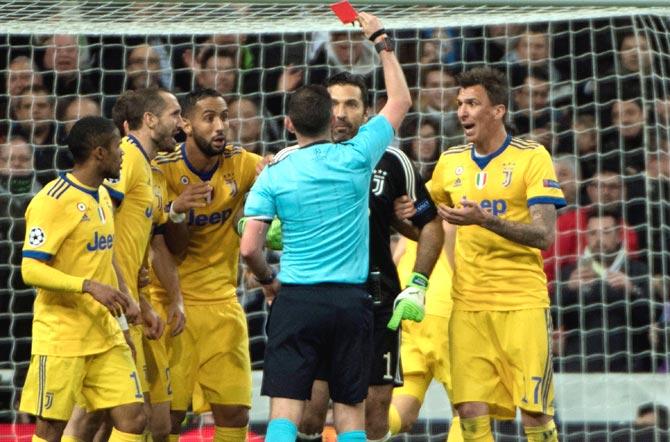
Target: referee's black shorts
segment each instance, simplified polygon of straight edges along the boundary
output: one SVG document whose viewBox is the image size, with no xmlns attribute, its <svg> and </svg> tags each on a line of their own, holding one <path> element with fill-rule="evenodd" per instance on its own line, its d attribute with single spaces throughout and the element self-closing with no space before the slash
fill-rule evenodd
<svg viewBox="0 0 670 442">
<path fill-rule="evenodd" d="M 267 325 L 268 340 L 266 346 L 261 394 L 269 396 L 303 400 L 311 399 L 312 385 L 319 367 L 328 367 L 326 379 L 329 385 L 331 399 L 335 402 L 347 404 L 358 404 L 366 398 L 373 350 L 373 322 L 372 301 L 364 286 L 340 284 L 296 285 L 284 284 L 272 305 Z"/>
</svg>

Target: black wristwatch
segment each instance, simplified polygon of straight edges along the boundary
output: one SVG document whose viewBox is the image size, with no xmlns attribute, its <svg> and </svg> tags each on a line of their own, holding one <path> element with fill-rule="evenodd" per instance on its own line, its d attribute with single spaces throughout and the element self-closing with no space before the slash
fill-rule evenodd
<svg viewBox="0 0 670 442">
<path fill-rule="evenodd" d="M 394 47 L 394 41 L 389 37 L 384 37 L 383 39 L 378 42 L 374 44 L 375 49 L 377 53 L 381 53 L 383 51 L 393 52 L 395 48 Z"/>
</svg>

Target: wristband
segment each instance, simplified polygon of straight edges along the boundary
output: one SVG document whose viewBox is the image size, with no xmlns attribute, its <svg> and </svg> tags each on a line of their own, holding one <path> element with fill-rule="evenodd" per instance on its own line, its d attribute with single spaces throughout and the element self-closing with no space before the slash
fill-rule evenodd
<svg viewBox="0 0 670 442">
<path fill-rule="evenodd" d="M 409 281 L 407 285 L 411 287 L 421 288 L 427 290 L 429 283 L 429 279 L 424 274 L 417 272 L 412 272 Z"/>
<path fill-rule="evenodd" d="M 387 31 L 383 28 L 381 28 L 370 35 L 369 40 L 374 43 L 374 40 L 381 35 L 385 34 Z"/>
<path fill-rule="evenodd" d="M 170 205 L 169 216 L 170 219 L 173 223 L 178 224 L 184 222 L 186 218 L 186 213 L 176 213 L 173 208 L 173 204 Z"/>
<path fill-rule="evenodd" d="M 124 314 L 123 314 L 117 317 L 116 317 L 116 318 L 122 331 L 126 331 L 129 330 L 129 326 L 126 318 Z"/>
<path fill-rule="evenodd" d="M 256 278 L 258 282 L 262 285 L 268 285 L 272 283 L 276 278 L 277 274 L 275 270 L 272 270 L 271 276 L 265 279 L 261 279 L 257 277 Z"/>
</svg>

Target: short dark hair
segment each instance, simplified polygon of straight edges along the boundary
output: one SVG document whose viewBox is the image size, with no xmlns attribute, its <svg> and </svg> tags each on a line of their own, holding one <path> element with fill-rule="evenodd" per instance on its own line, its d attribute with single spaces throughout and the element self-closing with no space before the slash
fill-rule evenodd
<svg viewBox="0 0 670 442">
<path fill-rule="evenodd" d="M 162 89 L 158 88 L 145 88 L 136 90 L 134 94 L 128 95 L 125 109 L 126 119 L 130 130 L 135 130 L 142 127 L 144 113 L 149 112 L 159 116 L 166 107 L 166 103 L 161 95 Z"/>
<path fill-rule="evenodd" d="M 328 78 L 324 83 L 325 87 L 328 88 L 334 85 L 351 85 L 359 88 L 364 107 L 366 110 L 369 105 L 369 95 L 367 86 L 363 77 L 346 71 L 342 71 L 335 74 Z"/>
<path fill-rule="evenodd" d="M 329 126 L 332 115 L 332 100 L 325 86 L 319 85 L 306 85 L 297 89 L 290 97 L 288 104 L 288 110 L 287 114 L 296 130 L 300 135 L 309 136 L 316 136 L 325 132 Z"/>
<path fill-rule="evenodd" d="M 595 218 L 610 217 L 614 219 L 617 226 L 620 225 L 622 220 L 621 211 L 618 205 L 608 204 L 596 204 L 589 208 L 587 212 L 587 223 L 590 219 Z"/>
<path fill-rule="evenodd" d="M 114 135 L 118 131 L 112 120 L 103 117 L 95 116 L 88 116 L 77 121 L 73 126 L 67 138 L 66 142 L 76 164 L 80 164 L 86 161 L 89 157 L 93 149 L 99 146 L 106 147 Z"/>
<path fill-rule="evenodd" d="M 228 58 L 232 59 L 234 64 L 236 64 L 236 58 L 234 52 L 213 46 L 210 45 L 204 50 L 200 56 L 200 66 L 204 68 L 212 57 L 217 57 Z"/>
<path fill-rule="evenodd" d="M 208 98 L 223 98 L 225 101 L 225 97 L 219 92 L 213 89 L 209 88 L 201 88 L 203 89 L 198 89 L 187 94 L 181 98 L 180 103 L 182 111 L 182 116 L 188 118 L 188 117 L 194 109 L 199 101 Z"/>
<path fill-rule="evenodd" d="M 445 66 L 441 64 L 437 63 L 431 63 L 433 64 L 421 65 L 420 68 L 420 86 L 424 87 L 426 83 L 428 75 L 433 72 L 437 71 L 443 74 L 445 74 L 455 79 L 457 78 L 456 74 Z"/>
<path fill-rule="evenodd" d="M 128 120 L 128 109 L 132 102 L 134 98 L 135 92 L 134 90 L 128 90 L 121 94 L 117 99 L 113 106 L 111 114 L 112 119 L 121 134 L 125 133 L 124 132 L 124 122 Z"/>
<path fill-rule="evenodd" d="M 478 67 L 462 73 L 457 77 L 458 84 L 462 88 L 472 87 L 478 85 L 482 86 L 485 90 L 489 98 L 493 105 L 508 105 L 509 95 L 507 80 L 504 74 L 498 70 L 487 67 Z"/>
</svg>

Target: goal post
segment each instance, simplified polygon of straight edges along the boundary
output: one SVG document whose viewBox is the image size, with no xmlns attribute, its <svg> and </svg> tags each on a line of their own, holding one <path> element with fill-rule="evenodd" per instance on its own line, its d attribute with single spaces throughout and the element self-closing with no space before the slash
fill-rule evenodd
<svg viewBox="0 0 670 442">
<path fill-rule="evenodd" d="M 423 0 L 357 0 L 352 6 L 378 15 L 392 35 L 415 102 L 395 140 L 428 179 L 442 150 L 463 142 L 455 108 L 455 75 L 480 64 L 498 68 L 509 78 L 508 124 L 514 135 L 542 142 L 552 154 L 571 208 L 559 220 L 559 244 L 546 258 L 554 323 L 553 347 L 558 419 L 562 436 L 575 439 L 623 437 L 636 431 L 635 416 L 647 404 L 670 407 L 670 191 L 670 1 L 664 0 Z M 31 289 L 22 284 L 20 269 L 25 206 L 47 178 L 63 171 L 64 136 L 72 120 L 92 112 L 109 116 L 114 101 L 125 89 L 157 84 L 181 95 L 197 87 L 215 87 L 225 94 L 232 124 L 228 139 L 260 154 L 272 153 L 292 142 L 282 125 L 286 93 L 303 82 L 318 81 L 342 69 L 362 74 L 370 87 L 370 115 L 384 102 L 383 82 L 374 50 L 351 25 L 340 24 L 324 0 L 227 1 L 207 0 L 126 1 L 120 0 L 8 0 L 0 3 L 0 371 L 0 440 L 8 424 L 22 421 L 16 407 L 30 351 Z M 588 214 L 593 208 L 610 207 L 622 215 L 618 261 L 606 270 L 624 274 L 632 284 L 618 293 L 602 278 L 574 282 L 574 267 L 593 262 Z M 247 313 L 254 378 L 253 432 L 264 433 L 268 403 L 258 395 L 267 314 L 262 294 L 244 267 L 240 268 L 238 296 Z M 440 385 L 431 386 L 418 424 L 406 440 L 442 440 L 451 420 L 450 406 Z M 495 427 L 502 438 L 515 439 L 522 431 L 518 422 Z M 207 419 L 194 421 L 185 431 L 206 435 Z M 9 158 L 30 155 L 27 167 L 13 165 Z M 74 47 L 74 62 L 63 55 Z"/>
</svg>

